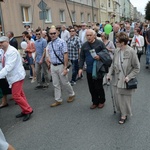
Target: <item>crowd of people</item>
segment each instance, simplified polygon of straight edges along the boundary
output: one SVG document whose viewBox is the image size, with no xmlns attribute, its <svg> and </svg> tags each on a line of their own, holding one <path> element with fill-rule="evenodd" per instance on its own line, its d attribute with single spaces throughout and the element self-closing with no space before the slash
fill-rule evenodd
<svg viewBox="0 0 150 150">
<path fill-rule="evenodd" d="M 54 87 L 54 102 L 49 106 L 54 107 L 61 105 L 63 100 L 62 95 L 62 85 L 68 92 L 68 97 L 67 102 L 69 103 L 74 101 L 75 97 L 75 93 L 73 87 L 83 76 L 83 71 L 86 71 L 87 80 L 92 103 L 90 109 L 100 108 L 101 110 L 105 105 L 105 92 L 103 86 L 110 83 L 108 81 L 112 80 L 115 101 L 115 105 L 119 114 L 120 112 L 119 124 L 124 124 L 127 119 L 127 117 L 132 115 L 131 103 L 132 99 L 132 95 L 135 89 L 126 89 L 126 83 L 137 76 L 140 70 L 140 59 L 142 54 L 146 52 L 146 69 L 149 69 L 150 57 L 150 31 L 148 25 L 149 24 L 136 22 L 133 27 L 129 21 L 112 23 L 112 31 L 107 35 L 105 31 L 105 27 L 110 21 L 106 21 L 105 25 L 99 24 L 99 23 L 88 26 L 85 22 L 81 25 L 75 25 L 66 27 L 65 25 L 47 27 L 44 31 L 39 27 L 34 31 L 31 30 L 30 25 L 25 25 L 25 30 L 22 34 L 23 40 L 21 41 L 26 41 L 27 47 L 22 50 L 26 53 L 26 57 L 30 71 L 31 83 L 38 83 L 34 90 L 44 89 L 48 89 L 51 80 Z M 13 32 L 9 31 L 5 36 L 0 37 L 0 87 L 3 93 L 2 102 L 0 105 L 0 109 L 8 107 L 7 98 L 7 94 L 12 94 L 12 98 L 20 107 L 22 111 L 15 117 L 18 118 L 23 117 L 23 121 L 29 120 L 33 110 L 27 100 L 22 87 L 26 73 L 23 67 L 22 59 L 18 51 L 18 43 L 14 36 Z M 71 63 L 72 73 L 71 79 L 69 82 L 68 74 Z M 107 64 L 111 61 L 109 67 Z M 97 70 L 95 75 L 94 69 Z M 103 66 L 104 70 L 101 70 Z"/>
</svg>

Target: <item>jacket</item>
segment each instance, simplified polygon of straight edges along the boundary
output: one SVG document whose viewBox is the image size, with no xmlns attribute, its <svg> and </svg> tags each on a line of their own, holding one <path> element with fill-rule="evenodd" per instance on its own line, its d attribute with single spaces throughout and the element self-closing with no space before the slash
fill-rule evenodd
<svg viewBox="0 0 150 150">
<path fill-rule="evenodd" d="M 114 71 L 115 82 L 114 80 L 114 85 L 118 87 L 119 88 L 126 88 L 126 84 L 124 80 L 126 75 L 127 77 L 128 75 L 129 80 L 131 80 L 131 79 L 136 77 L 137 73 L 139 73 L 140 69 L 140 65 L 139 61 L 137 57 L 137 55 L 133 49 L 129 46 L 127 45 L 126 49 L 124 50 L 123 59 L 122 68 L 120 67 L 120 60 L 119 62 L 120 56 L 120 49 L 117 49 L 115 52 L 114 56 L 113 61 L 109 70 L 108 76 L 112 77 L 111 76 Z M 125 72 L 123 73 L 122 69 L 123 68 L 124 71 Z M 126 74 L 124 76 L 124 73 Z"/>
<path fill-rule="evenodd" d="M 10 88 L 12 84 L 18 81 L 20 81 L 24 79 L 26 74 L 24 68 L 22 64 L 22 60 L 20 55 L 16 48 L 13 48 L 15 47 L 9 45 L 7 49 L 7 50 L 4 55 L 5 59 L 5 64 L 4 68 L 0 71 L 0 79 L 6 77 L 8 82 L 10 86 Z"/>
</svg>

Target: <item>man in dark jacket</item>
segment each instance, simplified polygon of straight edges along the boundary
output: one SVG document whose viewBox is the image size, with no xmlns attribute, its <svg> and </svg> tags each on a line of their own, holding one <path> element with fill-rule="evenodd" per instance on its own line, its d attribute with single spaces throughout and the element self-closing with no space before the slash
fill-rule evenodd
<svg viewBox="0 0 150 150">
<path fill-rule="evenodd" d="M 99 55 L 96 54 L 96 55 L 92 57 L 90 50 L 94 49 L 96 53 L 98 53 L 106 49 L 105 45 L 101 41 L 96 39 L 96 34 L 94 30 L 90 29 L 89 28 L 86 32 L 87 43 L 86 41 L 82 46 L 80 55 L 79 70 L 79 75 L 80 77 L 83 71 L 83 66 L 85 61 L 87 65 L 86 74 L 87 72 L 87 78 L 88 82 L 89 90 L 91 94 L 93 104 L 92 104 L 90 108 L 93 109 L 97 108 L 95 107 L 102 108 L 104 107 L 105 99 L 105 93 L 103 87 L 103 76 L 96 78 L 98 79 L 94 79 L 93 80 L 92 75 L 93 64 L 95 60 L 99 60 L 101 59 Z"/>
<path fill-rule="evenodd" d="M 10 30 L 7 34 L 7 36 L 9 39 L 9 44 L 14 47 L 18 50 L 18 43 L 16 39 L 14 37 L 14 33 L 11 31 Z"/>
</svg>

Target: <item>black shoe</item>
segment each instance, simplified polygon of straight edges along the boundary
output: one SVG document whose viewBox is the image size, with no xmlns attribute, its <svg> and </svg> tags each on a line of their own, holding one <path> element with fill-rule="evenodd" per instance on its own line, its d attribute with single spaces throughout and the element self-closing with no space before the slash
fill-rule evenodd
<svg viewBox="0 0 150 150">
<path fill-rule="evenodd" d="M 25 116 L 25 114 L 21 113 L 17 115 L 16 114 L 16 118 L 20 118 Z"/>
<path fill-rule="evenodd" d="M 42 85 L 39 85 L 35 87 L 35 90 L 40 89 L 44 88 L 43 87 Z"/>
<path fill-rule="evenodd" d="M 25 121 L 29 120 L 31 115 L 33 112 L 33 110 L 31 113 L 27 114 L 24 115 L 23 121 Z"/>
<path fill-rule="evenodd" d="M 46 87 L 45 85 L 41 88 L 46 89 L 48 88 L 48 84 Z"/>
</svg>

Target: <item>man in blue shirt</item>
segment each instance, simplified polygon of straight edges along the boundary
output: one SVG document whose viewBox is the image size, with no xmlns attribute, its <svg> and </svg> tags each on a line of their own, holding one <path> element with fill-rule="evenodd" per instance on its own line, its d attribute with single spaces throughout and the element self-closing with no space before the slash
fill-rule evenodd
<svg viewBox="0 0 150 150">
<path fill-rule="evenodd" d="M 47 45 L 47 41 L 43 38 L 42 39 L 41 32 L 38 28 L 36 31 L 36 38 L 37 40 L 35 42 L 36 52 L 35 57 L 36 67 L 37 83 L 37 87 L 34 89 L 47 88 L 48 88 L 49 84 L 48 69 L 48 67 L 45 60 L 45 49 Z M 42 70 L 44 74 L 45 82 L 44 84 L 42 83 L 41 74 L 41 70 Z"/>
</svg>

